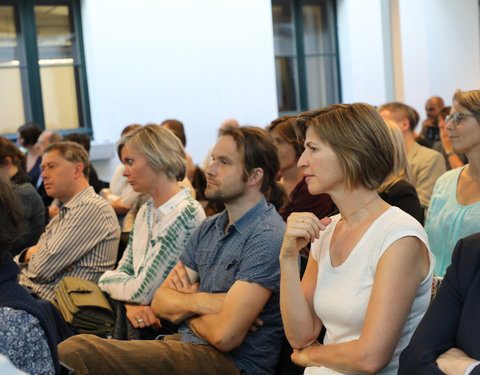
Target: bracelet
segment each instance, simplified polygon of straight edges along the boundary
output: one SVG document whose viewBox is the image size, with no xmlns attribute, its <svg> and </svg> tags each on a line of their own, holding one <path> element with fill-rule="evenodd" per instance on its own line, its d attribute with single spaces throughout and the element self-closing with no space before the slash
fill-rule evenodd
<svg viewBox="0 0 480 375">
<path fill-rule="evenodd" d="M 449 157 L 455 154 L 456 153 L 452 151 L 445 154 L 447 155 L 445 156 Z"/>
<path fill-rule="evenodd" d="M 473 363 L 467 367 L 464 373 L 464 375 L 468 375 L 472 372 L 474 368 L 478 366 L 480 363 L 480 361 L 476 361 L 478 362 Z"/>
</svg>

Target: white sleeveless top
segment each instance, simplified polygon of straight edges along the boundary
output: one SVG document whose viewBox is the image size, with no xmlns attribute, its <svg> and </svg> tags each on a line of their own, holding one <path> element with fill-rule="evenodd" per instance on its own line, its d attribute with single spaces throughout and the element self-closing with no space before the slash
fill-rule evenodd
<svg viewBox="0 0 480 375">
<path fill-rule="evenodd" d="M 314 295 L 314 309 L 325 327 L 327 332 L 324 340 L 325 345 L 351 341 L 359 338 L 362 330 L 378 261 L 388 247 L 394 242 L 402 237 L 411 236 L 417 237 L 424 243 L 428 250 L 430 262 L 430 267 L 428 275 L 421 283 L 390 363 L 378 374 L 397 374 L 399 355 L 409 342 L 410 338 L 424 314 L 430 302 L 432 276 L 432 272 L 435 260 L 430 250 L 426 233 L 418 221 L 397 207 L 391 207 L 376 219 L 361 238 L 345 261 L 339 267 L 332 267 L 330 253 L 330 244 L 334 230 L 341 216 L 337 215 L 332 218 L 332 222 L 316 241 L 312 244 L 311 251 L 313 257 L 318 263 L 317 285 Z M 335 371 L 324 367 L 307 367 L 305 375 L 320 374 L 339 374 Z"/>
</svg>

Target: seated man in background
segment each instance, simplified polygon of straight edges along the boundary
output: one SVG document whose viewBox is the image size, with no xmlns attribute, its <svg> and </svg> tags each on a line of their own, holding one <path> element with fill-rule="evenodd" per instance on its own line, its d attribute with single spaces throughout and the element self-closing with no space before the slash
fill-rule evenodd
<svg viewBox="0 0 480 375">
<path fill-rule="evenodd" d="M 285 225 L 274 207 L 266 202 L 264 194 L 280 189 L 275 180 L 279 165 L 276 148 L 270 135 L 260 128 L 245 127 L 222 132 L 212 154 L 213 160 L 207 171 L 206 198 L 219 200 L 225 203 L 226 211 L 205 220 L 193 234 L 177 264 L 154 296 L 152 310 L 156 316 L 180 325 L 180 335 L 168 336 L 164 341 L 129 341 L 107 340 L 89 335 L 81 335 L 68 339 L 59 345 L 60 358 L 79 375 L 92 373 L 105 374 L 156 374 L 160 373 L 183 374 L 272 374 L 279 357 L 283 333 L 279 307 L 279 287 L 280 273 L 278 257 Z"/>
<path fill-rule="evenodd" d="M 82 146 L 72 142 L 61 142 L 50 145 L 44 152 L 41 165 L 44 184 L 47 194 L 60 201 L 63 205 L 59 212 L 50 222 L 36 245 L 22 251 L 15 259 L 21 269 L 19 283 L 30 289 L 40 298 L 49 299 L 54 297 L 54 290 L 60 280 L 67 276 L 77 277 L 96 282 L 105 271 L 113 268 L 116 260 L 120 231 L 116 216 L 109 203 L 96 194 L 88 182 L 89 168 L 88 155 Z"/>
<path fill-rule="evenodd" d="M 419 144 L 415 141 L 414 130 L 418 122 L 419 117 L 417 112 L 411 107 L 405 104 L 397 102 L 392 102 L 380 106 L 378 110 L 384 119 L 392 121 L 398 125 L 403 134 L 408 163 L 410 167 L 410 182 L 416 189 L 421 205 L 424 209 L 428 209 L 433 189 L 437 180 L 442 174 L 446 172 L 446 162 L 440 153 Z"/>
</svg>

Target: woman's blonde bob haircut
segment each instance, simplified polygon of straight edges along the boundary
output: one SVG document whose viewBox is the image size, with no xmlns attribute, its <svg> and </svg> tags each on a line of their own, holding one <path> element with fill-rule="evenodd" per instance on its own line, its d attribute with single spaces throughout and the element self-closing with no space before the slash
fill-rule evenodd
<svg viewBox="0 0 480 375">
<path fill-rule="evenodd" d="M 117 144 L 117 154 L 121 160 L 121 151 L 124 145 L 128 145 L 144 155 L 148 163 L 154 170 L 165 172 L 169 178 L 179 181 L 185 179 L 187 161 L 185 151 L 179 139 L 168 129 L 159 125 L 154 124 L 150 124 L 131 131 L 119 140 Z"/>
<path fill-rule="evenodd" d="M 376 190 L 391 172 L 394 164 L 394 148 L 389 131 L 384 121 L 376 109 L 367 104 L 359 103 L 352 104 L 338 104 L 326 107 L 319 110 L 301 113 L 297 120 L 297 127 L 300 136 L 304 138 L 307 128 L 311 128 L 319 138 L 330 146 L 337 156 L 343 168 L 346 189 L 351 189 L 358 186 L 363 186 L 369 189 Z"/>
</svg>

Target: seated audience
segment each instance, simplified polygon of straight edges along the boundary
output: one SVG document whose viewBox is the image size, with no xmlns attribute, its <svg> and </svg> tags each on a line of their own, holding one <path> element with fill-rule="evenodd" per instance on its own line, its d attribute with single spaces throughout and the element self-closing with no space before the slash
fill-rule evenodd
<svg viewBox="0 0 480 375">
<path fill-rule="evenodd" d="M 267 132 L 259 128 L 243 127 L 222 132 L 212 154 L 213 161 L 207 170 L 208 185 L 206 191 L 207 198 L 223 201 L 227 208 L 221 214 L 205 219 L 193 234 L 178 263 L 156 293 L 152 305 L 153 312 L 158 317 L 182 324 L 178 334 L 167 337 L 163 340 L 143 341 L 104 340 L 95 336 L 81 335 L 68 339 L 59 345 L 60 358 L 80 375 L 89 373 L 108 374 L 153 374 L 164 373 L 194 375 L 220 374 L 231 375 L 272 374 L 278 360 L 283 332 L 279 308 L 279 271 L 278 256 L 284 232 L 285 224 L 274 207 L 266 202 L 264 195 L 267 191 L 279 189 L 275 181 L 279 163 L 275 146 Z"/>
<path fill-rule="evenodd" d="M 185 177 L 186 169 L 186 158 L 184 149 L 178 138 L 165 128 L 155 125 L 147 125 L 131 132 L 122 138 L 117 145 L 118 154 L 125 167 L 123 174 L 135 191 L 149 195 L 149 201 L 141 207 L 136 217 L 127 247 L 116 270 L 104 272 L 98 283 L 100 288 L 114 299 L 122 302 L 122 314 L 117 314 L 116 320 L 123 320 L 115 326 L 123 325 L 126 309 L 126 316 L 133 328 L 148 327 L 158 328 L 161 322 L 153 315 L 150 305 L 155 292 L 178 261 L 180 255 L 194 230 L 206 216 L 199 202 L 192 198 L 187 188 L 180 188 L 178 184 Z M 125 332 L 126 336 L 117 338 L 132 337 Z"/>
<path fill-rule="evenodd" d="M 382 183 L 377 190 L 380 197 L 389 204 L 400 208 L 418 220 L 423 226 L 424 218 L 424 211 L 420 204 L 418 196 L 414 187 L 409 182 L 410 175 L 402 134 L 398 126 L 392 121 L 386 120 L 393 143 L 394 149 L 394 164 L 391 172 Z"/>
<path fill-rule="evenodd" d="M 15 255 L 25 248 L 36 244 L 40 236 L 44 229 L 46 221 L 45 209 L 41 198 L 33 186 L 30 182 L 30 178 L 23 170 L 23 166 L 25 158 L 16 145 L 2 136 L 0 136 L 0 175 L 2 173 L 14 183 L 13 187 L 15 192 L 20 199 L 22 206 L 22 212 L 24 224 L 26 227 L 26 232 L 17 238 L 11 249 L 12 254 Z"/>
<path fill-rule="evenodd" d="M 60 201 L 63 205 L 46 227 L 37 244 L 22 251 L 15 259 L 21 270 L 19 277 L 20 284 L 30 289 L 37 296 L 44 299 L 54 298 L 54 290 L 60 280 L 67 276 L 82 278 L 96 282 L 105 271 L 112 268 L 116 261 L 120 232 L 116 216 L 110 205 L 102 198 L 97 195 L 88 183 L 89 168 L 88 155 L 84 148 L 73 142 L 52 143 L 45 151 L 42 160 L 42 176 L 47 194 Z"/>
<path fill-rule="evenodd" d="M 41 173 L 41 168 L 40 168 L 42 152 L 36 147 L 37 141 L 42 131 L 40 127 L 36 123 L 32 122 L 28 122 L 18 128 L 18 135 L 17 140 L 18 144 L 26 150 L 26 162 L 25 169 L 31 178 L 31 182 L 35 187 L 39 177 Z"/>
<path fill-rule="evenodd" d="M 437 180 L 446 170 L 446 164 L 441 154 L 417 143 L 414 136 L 414 130 L 418 122 L 419 117 L 417 112 L 411 107 L 406 104 L 395 102 L 382 105 L 378 109 L 383 118 L 394 122 L 399 126 L 402 132 L 404 140 L 408 163 L 410 168 L 410 181 L 416 190 L 421 204 L 424 209 L 428 208 L 434 185 Z"/>
<path fill-rule="evenodd" d="M 299 165 L 303 168 L 310 194 L 328 193 L 338 208 L 341 214 L 321 220 L 311 213 L 294 213 L 289 217 L 280 256 L 281 274 L 281 312 L 287 338 L 294 349 L 292 359 L 297 365 L 307 367 L 305 374 L 362 373 L 397 374 L 398 358 L 429 304 L 432 279 L 433 257 L 429 251 L 426 234 L 419 222 L 399 208 L 391 206 L 379 198 L 376 190 L 393 168 L 394 148 L 386 125 L 376 110 L 367 104 L 341 104 L 298 115 L 297 125 L 305 128 L 305 150 L 299 160 Z M 298 251 L 312 241 L 309 261 L 303 279 L 299 280 Z M 326 332 L 323 345 L 316 341 L 323 326 Z M 377 150 L 375 157 L 371 156 L 371 150 Z"/>
<path fill-rule="evenodd" d="M 436 296 L 430 305 L 424 317 L 417 328 L 408 346 L 401 354 L 399 375 L 422 374 L 445 374 L 449 375 L 480 374 L 480 347 L 479 343 L 480 331 L 480 297 L 480 232 L 460 240 L 457 244 L 453 253 L 452 262 L 448 269 Z"/>
<path fill-rule="evenodd" d="M 90 150 L 91 144 L 90 136 L 85 133 L 71 133 L 66 136 L 65 140 L 79 144 L 84 147 L 88 155 Z M 105 182 L 100 180 L 96 171 L 90 162 L 89 174 L 89 178 L 88 176 L 90 186 L 92 186 L 97 194 L 104 188 L 109 185 Z"/>
<path fill-rule="evenodd" d="M 434 271 L 434 275 L 442 277 L 450 263 L 453 250 L 458 240 L 471 234 L 478 232 L 480 217 L 480 90 L 462 92 L 458 89 L 453 96 L 453 106 L 451 115 L 446 118 L 445 122 L 452 149 L 456 153 L 465 153 L 469 162 L 465 166 L 451 170 L 438 179 L 434 189 L 425 225 L 432 251 L 437 259 Z"/>
<path fill-rule="evenodd" d="M 275 120 L 269 125 L 267 129 L 272 136 L 277 146 L 280 164 L 280 182 L 285 190 L 288 197 L 288 202 L 278 211 L 285 221 L 292 212 L 312 212 L 319 218 L 323 218 L 332 212 L 334 208 L 331 198 L 326 194 L 321 194 L 313 197 L 308 191 L 308 187 L 304 177 L 303 169 L 297 165 L 299 158 L 303 151 L 303 146 L 297 138 L 295 130 L 296 118 L 293 116 L 284 116 Z"/>
<path fill-rule="evenodd" d="M 447 163 L 447 168 L 448 170 L 457 168 L 462 166 L 469 161 L 464 154 L 457 154 L 453 151 L 451 143 L 446 127 L 445 121 L 446 117 L 450 115 L 452 107 L 448 106 L 443 108 L 439 113 L 437 119 L 439 129 L 440 139 L 433 145 L 433 149 L 442 153 Z"/>
<path fill-rule="evenodd" d="M 23 234 L 21 204 L 13 191 L 12 186 L 4 175 L 0 174 L 0 323 L 0 353 L 8 357 L 15 366 L 31 374 L 60 374 L 55 337 L 52 333 L 54 325 L 44 307 L 37 301 L 22 287 L 17 283 L 18 267 L 13 261 L 10 254 L 10 246 Z"/>
</svg>

